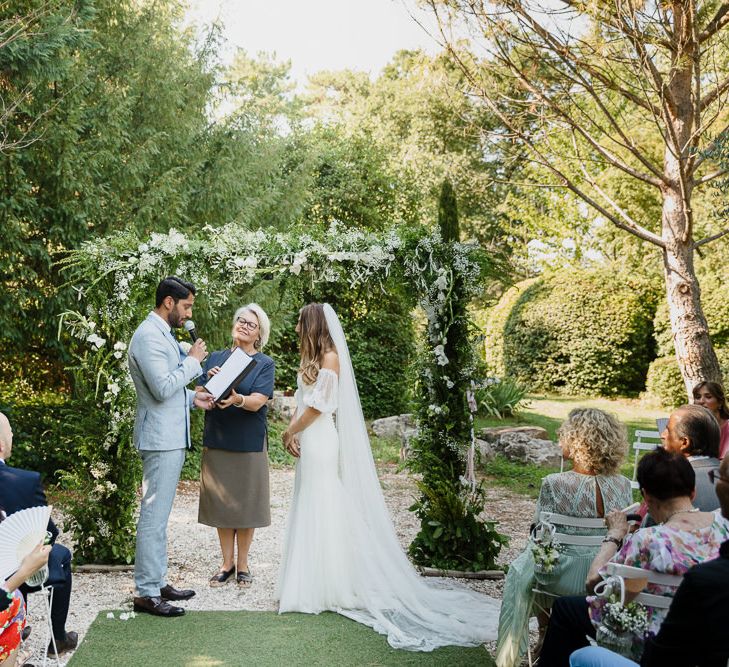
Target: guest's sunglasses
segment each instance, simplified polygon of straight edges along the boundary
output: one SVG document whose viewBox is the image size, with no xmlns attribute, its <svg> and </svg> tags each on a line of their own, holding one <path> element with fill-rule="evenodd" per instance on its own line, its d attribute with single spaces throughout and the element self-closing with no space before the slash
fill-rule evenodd
<svg viewBox="0 0 729 667">
<path fill-rule="evenodd" d="M 710 480 L 712 484 L 715 484 L 716 479 L 729 483 L 729 479 L 722 476 L 717 470 L 713 470 L 708 471 L 708 475 Z"/>
</svg>

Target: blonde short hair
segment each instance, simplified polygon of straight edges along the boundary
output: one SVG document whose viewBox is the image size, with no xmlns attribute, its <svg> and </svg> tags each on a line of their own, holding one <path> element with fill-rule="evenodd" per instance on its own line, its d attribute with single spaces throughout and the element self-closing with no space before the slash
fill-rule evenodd
<svg viewBox="0 0 729 667">
<path fill-rule="evenodd" d="M 617 471 L 625 458 L 628 448 L 626 428 L 613 415 L 595 408 L 576 408 L 570 412 L 567 419 L 558 430 L 559 441 L 568 451 L 569 457 L 582 467 L 596 474 L 612 474 Z"/>
<path fill-rule="evenodd" d="M 252 312 L 258 320 L 260 345 L 257 349 L 262 349 L 268 342 L 270 334 L 270 321 L 264 310 L 257 303 L 249 303 L 248 305 L 242 306 L 236 310 L 233 320 L 233 326 L 234 328 L 238 318 L 246 311 Z"/>
</svg>

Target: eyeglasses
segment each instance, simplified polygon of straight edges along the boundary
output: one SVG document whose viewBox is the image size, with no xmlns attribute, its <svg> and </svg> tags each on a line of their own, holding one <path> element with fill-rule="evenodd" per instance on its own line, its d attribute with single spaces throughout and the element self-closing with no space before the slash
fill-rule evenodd
<svg viewBox="0 0 729 667">
<path fill-rule="evenodd" d="M 718 470 L 711 469 L 713 470 L 708 471 L 708 475 L 710 480 L 712 484 L 716 484 L 715 483 L 717 479 L 725 482 L 729 483 L 729 479 L 721 475 Z"/>
<path fill-rule="evenodd" d="M 258 328 L 258 326 L 255 322 L 249 321 L 241 317 L 236 318 L 236 323 L 242 326 L 251 330 L 254 330 Z"/>
</svg>

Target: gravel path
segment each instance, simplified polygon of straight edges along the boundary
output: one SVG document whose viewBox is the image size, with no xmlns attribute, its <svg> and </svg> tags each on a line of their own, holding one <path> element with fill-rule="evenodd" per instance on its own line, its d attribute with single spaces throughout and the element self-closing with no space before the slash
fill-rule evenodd
<svg viewBox="0 0 729 667">
<path fill-rule="evenodd" d="M 213 590 L 207 583 L 220 564 L 219 547 L 215 530 L 197 523 L 198 484 L 194 482 L 180 482 L 169 525 L 169 563 L 168 580 L 173 586 L 196 589 L 197 595 L 182 605 L 191 610 L 276 610 L 274 593 L 287 514 L 293 487 L 294 473 L 293 469 L 271 469 L 271 499 L 272 525 L 256 531 L 249 560 L 254 582 L 250 588 L 239 590 L 233 583 Z M 132 610 L 133 580 L 131 572 L 117 573 L 76 573 L 67 628 L 78 632 L 81 639 L 100 610 Z M 498 521 L 499 531 L 511 537 L 509 546 L 502 550 L 500 563 L 509 563 L 524 546 L 529 525 L 532 520 L 534 501 L 498 487 L 487 488 L 487 518 Z M 416 534 L 418 526 L 414 515 L 407 510 L 416 494 L 415 484 L 407 473 L 398 473 L 394 467 L 380 468 L 380 477 L 386 501 L 402 544 L 406 547 Z M 30 597 L 30 622 L 34 627 L 29 643 L 32 649 L 39 650 L 44 634 L 40 620 L 36 616 L 41 604 L 40 595 Z M 496 597 L 501 597 L 503 581 L 467 581 L 470 587 Z M 69 544 L 70 540 L 61 535 L 60 542 Z M 64 664 L 70 657 L 70 653 L 63 656 Z"/>
</svg>

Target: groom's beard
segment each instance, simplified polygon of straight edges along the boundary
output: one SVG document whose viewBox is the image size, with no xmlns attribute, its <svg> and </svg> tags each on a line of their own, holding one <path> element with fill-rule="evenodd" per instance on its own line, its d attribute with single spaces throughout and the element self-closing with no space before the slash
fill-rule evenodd
<svg viewBox="0 0 729 667">
<path fill-rule="evenodd" d="M 186 318 L 174 310 L 169 313 L 168 319 L 168 323 L 173 329 L 182 327 L 185 319 Z"/>
</svg>

